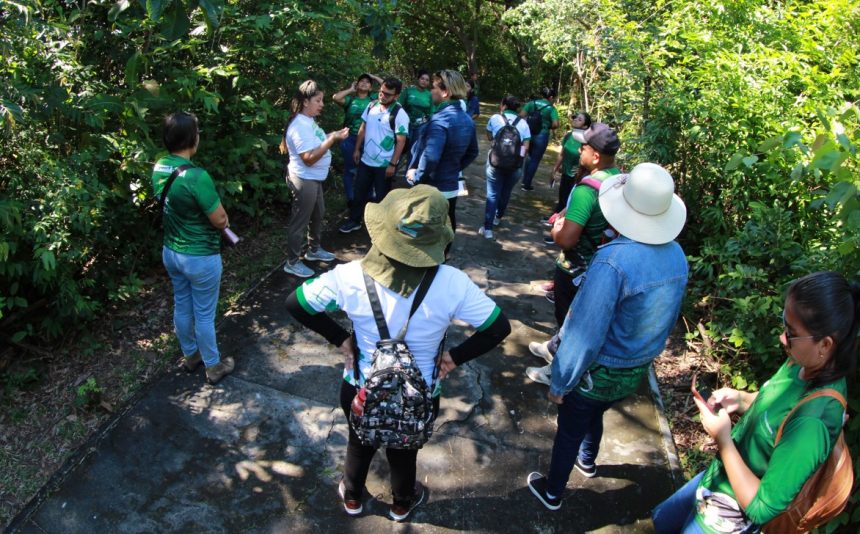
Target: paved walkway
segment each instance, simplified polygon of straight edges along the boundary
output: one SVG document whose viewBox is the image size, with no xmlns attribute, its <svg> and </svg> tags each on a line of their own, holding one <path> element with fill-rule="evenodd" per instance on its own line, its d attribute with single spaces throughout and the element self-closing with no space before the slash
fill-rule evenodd
<svg viewBox="0 0 860 534">
<path fill-rule="evenodd" d="M 597 478 L 587 479 L 573 471 L 562 509 L 549 513 L 531 495 L 524 482 L 529 471 L 547 471 L 555 428 L 555 408 L 546 399 L 547 387 L 530 382 L 523 374 L 527 366 L 541 364 L 527 349 L 528 341 L 548 339 L 554 327 L 551 307 L 537 286 L 551 277 L 555 250 L 544 246 L 538 218 L 547 212 L 557 191 L 546 188 L 553 154 L 547 153 L 533 193 L 515 190 L 510 211 L 491 242 L 476 234 L 484 209 L 483 155 L 466 172 L 470 195 L 458 203 L 459 224 L 451 263 L 467 272 L 507 313 L 514 331 L 500 347 L 455 371 L 447 381 L 435 435 L 418 456 L 418 475 L 430 490 L 428 502 L 416 509 L 409 523 L 397 524 L 386 518 L 390 498 L 384 454 L 375 459 L 367 485 L 372 497 L 360 518 L 346 517 L 335 492 L 345 453 L 347 423 L 337 403 L 341 368 L 337 351 L 293 321 L 283 303 L 298 281 L 276 269 L 245 301 L 240 311 L 225 319 L 218 333 L 223 353 L 236 355 L 237 371 L 214 387 L 204 385 L 202 370 L 192 376 L 171 372 L 156 381 L 149 390 L 80 451 L 78 459 L 50 484 L 45 498 L 31 504 L 11 525 L 14 532 L 366 532 L 649 532 L 649 510 L 672 491 L 679 474 L 671 466 L 657 409 L 648 389 L 607 413 Z M 343 262 L 358 258 L 368 247 L 367 233 L 363 231 L 344 236 L 332 233 L 327 242 Z M 451 329 L 449 345 L 458 344 L 468 332 L 458 325 Z M 480 134 L 483 154 L 487 144 Z"/>
</svg>

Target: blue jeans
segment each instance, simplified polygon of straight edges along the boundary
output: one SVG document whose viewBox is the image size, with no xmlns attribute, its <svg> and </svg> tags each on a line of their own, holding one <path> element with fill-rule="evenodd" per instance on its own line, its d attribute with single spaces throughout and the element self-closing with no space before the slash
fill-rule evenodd
<svg viewBox="0 0 860 534">
<path fill-rule="evenodd" d="M 494 168 L 488 161 L 485 165 L 486 185 L 486 204 L 484 224 L 484 228 L 491 229 L 493 218 L 497 215 L 500 219 L 505 213 L 513 187 L 519 179 L 522 173 L 522 169 L 518 168 L 510 170 L 503 170 Z"/>
<path fill-rule="evenodd" d="M 174 321 L 176 334 L 183 354 L 188 357 L 199 351 L 207 368 L 220 363 L 220 354 L 217 346 L 215 330 L 215 316 L 219 294 L 222 265 L 220 254 L 205 256 L 197 256 L 182 254 L 163 246 L 163 263 L 171 279 L 174 290 Z"/>
<path fill-rule="evenodd" d="M 523 176 L 523 187 L 530 187 L 539 165 L 548 145 L 549 139 L 549 132 L 542 132 L 531 138 L 528 154 L 525 164 L 525 168 Z"/>
<path fill-rule="evenodd" d="M 553 446 L 547 489 L 553 496 L 560 497 L 563 493 L 577 456 L 582 464 L 590 466 L 595 464 L 603 431 L 603 413 L 613 405 L 615 401 L 599 401 L 582 396 L 574 390 L 563 397 L 563 403 L 558 407 L 557 430 Z"/>
<path fill-rule="evenodd" d="M 343 173 L 342 182 L 347 200 L 351 203 L 354 197 L 354 182 L 356 171 L 356 165 L 353 159 L 353 154 L 357 139 L 357 135 L 350 134 L 347 138 L 340 143 L 340 147 L 343 158 Z"/>
<path fill-rule="evenodd" d="M 677 533 L 692 534 L 704 533 L 695 520 L 696 507 L 695 503 L 696 491 L 703 476 L 704 472 L 700 472 L 671 496 L 656 507 L 652 513 L 652 518 L 656 534 L 673 534 Z"/>
</svg>

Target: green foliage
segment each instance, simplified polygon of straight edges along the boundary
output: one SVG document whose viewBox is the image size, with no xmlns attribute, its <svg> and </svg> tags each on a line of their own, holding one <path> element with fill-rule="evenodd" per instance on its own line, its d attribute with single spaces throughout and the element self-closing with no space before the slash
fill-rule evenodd
<svg viewBox="0 0 860 534">
<path fill-rule="evenodd" d="M 90 377 L 75 389 L 75 396 L 74 403 L 77 408 L 82 409 L 91 409 L 96 406 L 100 402 L 103 391 L 94 377 Z"/>
<path fill-rule="evenodd" d="M 191 2 L 102 0 L 88 3 L 54 1 L 6 3 L 0 9 L 0 149 L 0 327 L 11 342 L 44 344 L 74 332 L 69 326 L 84 326 L 109 300 L 129 298 L 142 287 L 140 275 L 158 262 L 160 237 L 152 225 L 155 204 L 149 180 L 152 165 L 163 152 L 160 137 L 162 116 L 180 109 L 196 113 L 201 123 L 201 145 L 196 161 L 214 176 L 224 204 L 230 215 L 264 216 L 273 204 L 288 200 L 276 148 L 288 115 L 289 94 L 302 80 L 313 77 L 331 92 L 344 82 L 343 51 L 349 50 L 356 74 L 370 62 L 369 37 L 352 31 L 372 11 L 364 2 L 331 0 L 323 2 L 260 2 L 197 0 Z M 379 16 L 363 26 L 370 36 L 384 21 L 385 6 L 374 8 Z M 330 128 L 339 123 L 341 113 L 335 109 L 321 119 Z"/>
</svg>

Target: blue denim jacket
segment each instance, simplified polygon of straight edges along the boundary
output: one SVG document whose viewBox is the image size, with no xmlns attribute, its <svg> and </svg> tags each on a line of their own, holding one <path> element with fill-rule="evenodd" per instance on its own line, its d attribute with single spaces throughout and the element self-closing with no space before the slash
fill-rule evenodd
<svg viewBox="0 0 860 534">
<path fill-rule="evenodd" d="M 647 245 L 622 236 L 599 248 L 585 272 L 580 288 L 568 312 L 560 334 L 561 342 L 552 364 L 552 382 L 550 390 L 553 395 L 565 395 L 574 388 L 592 364 L 596 363 L 612 368 L 631 368 L 647 364 L 662 352 L 667 338 L 679 315 L 688 276 L 688 265 L 683 251 L 677 241 L 661 245 Z"/>
<path fill-rule="evenodd" d="M 467 167 L 478 155 L 478 146 L 474 122 L 461 108 L 458 100 L 437 111 L 423 129 L 422 136 L 415 142 L 409 167 L 416 168 L 415 181 L 433 186 L 443 192 L 455 191 L 458 187 L 458 173 Z"/>
</svg>

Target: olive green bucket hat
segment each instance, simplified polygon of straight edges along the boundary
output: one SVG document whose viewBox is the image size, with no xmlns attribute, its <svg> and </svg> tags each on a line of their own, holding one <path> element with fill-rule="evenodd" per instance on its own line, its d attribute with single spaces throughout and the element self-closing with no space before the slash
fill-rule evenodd
<svg viewBox="0 0 860 534">
<path fill-rule="evenodd" d="M 373 245 L 384 255 L 406 265 L 414 267 L 430 267 L 444 263 L 444 249 L 453 239 L 454 235 L 448 216 L 448 202 L 440 192 L 432 186 L 420 184 L 408 189 L 397 189 L 390 191 L 380 203 L 368 203 L 365 209 L 364 220 Z"/>
</svg>

